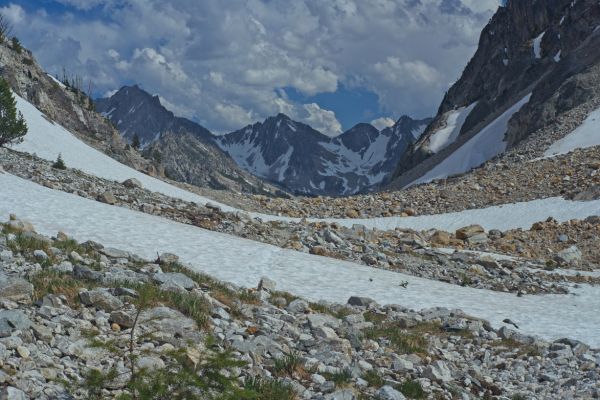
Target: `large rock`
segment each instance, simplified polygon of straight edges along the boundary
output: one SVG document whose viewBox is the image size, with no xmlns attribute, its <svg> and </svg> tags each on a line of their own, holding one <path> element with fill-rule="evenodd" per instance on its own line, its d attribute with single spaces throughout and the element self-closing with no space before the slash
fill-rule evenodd
<svg viewBox="0 0 600 400">
<path fill-rule="evenodd" d="M 276 282 L 266 277 L 262 277 L 258 285 L 258 290 L 260 291 L 264 290 L 265 291 L 274 291 L 276 288 Z"/>
<path fill-rule="evenodd" d="M 198 285 L 194 281 L 183 273 L 173 272 L 167 273 L 157 273 L 153 275 L 154 281 L 160 284 L 169 284 L 177 286 L 182 288 L 188 290 L 194 289 Z"/>
<path fill-rule="evenodd" d="M 138 180 L 134 178 L 131 178 L 126 180 L 121 184 L 124 186 L 131 189 L 137 188 L 141 188 L 143 187 L 142 183 Z"/>
<path fill-rule="evenodd" d="M 108 205 L 113 205 L 117 203 L 117 200 L 114 195 L 110 192 L 106 191 L 97 196 L 97 200 L 103 203 L 110 204 Z"/>
<path fill-rule="evenodd" d="M 21 278 L 17 277 L 11 277 L 4 274 L 0 273 L 0 299 L 3 299 L 15 301 L 29 301 L 33 293 L 34 288 L 32 284 L 25 280 Z"/>
<path fill-rule="evenodd" d="M 123 302 L 119 299 L 111 294 L 105 289 L 95 289 L 87 291 L 83 291 L 79 293 L 79 297 L 82 303 L 87 306 L 92 306 L 109 312 L 114 311 L 123 307 Z"/>
<path fill-rule="evenodd" d="M 346 303 L 353 306 L 368 307 L 373 304 L 376 304 L 376 301 L 370 298 L 357 296 L 351 296 Z"/>
<path fill-rule="evenodd" d="M 444 361 L 436 360 L 426 368 L 423 374 L 423 376 L 431 380 L 444 382 L 448 382 L 452 380 L 452 375 L 451 371 Z"/>
<path fill-rule="evenodd" d="M 582 258 L 582 254 L 577 246 L 573 245 L 573 246 L 561 251 L 555 256 L 555 260 L 562 264 L 567 265 L 572 264 L 576 264 L 580 262 Z"/>
<path fill-rule="evenodd" d="M 9 386 L 1 389 L 0 390 L 0 400 L 28 400 L 31 398 L 30 397 L 26 395 L 23 391 L 14 387 Z"/>
<path fill-rule="evenodd" d="M 391 386 L 387 385 L 385 385 L 377 391 L 375 395 L 378 400 L 404 400 L 406 399 L 404 395 L 400 392 L 395 389 Z"/>
<path fill-rule="evenodd" d="M 0 337 L 5 337 L 10 336 L 13 331 L 18 330 L 22 331 L 32 326 L 32 322 L 22 311 L 18 310 L 0 310 Z"/>
<path fill-rule="evenodd" d="M 482 226 L 478 225 L 471 225 L 464 227 L 457 230 L 455 234 L 458 239 L 465 240 L 477 235 L 479 235 L 485 232 L 484 228 Z"/>
</svg>

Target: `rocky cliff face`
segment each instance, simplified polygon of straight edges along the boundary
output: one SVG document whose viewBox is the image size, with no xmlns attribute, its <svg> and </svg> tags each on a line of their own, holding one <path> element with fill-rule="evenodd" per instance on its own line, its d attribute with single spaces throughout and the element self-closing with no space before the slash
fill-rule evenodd
<svg viewBox="0 0 600 400">
<path fill-rule="evenodd" d="M 332 138 L 326 136 L 306 125 L 292 120 L 284 114 L 279 115 L 218 138 L 218 143 L 242 168 L 268 180 L 279 183 L 295 193 L 314 195 L 347 195 L 367 190 L 381 183 L 386 176 L 393 170 L 400 156 L 420 136 L 429 120 L 413 120 L 408 117 L 403 117 L 392 127 L 379 131 L 370 124 L 358 124 L 338 137 Z"/>
<path fill-rule="evenodd" d="M 127 141 L 131 142 L 136 134 L 139 138 L 145 156 L 162 164 L 166 173 L 172 179 L 202 187 L 217 189 L 266 194 L 275 193 L 279 190 L 264 183 L 259 179 L 240 169 L 231 158 L 216 145 L 214 136 L 204 127 L 187 119 L 177 117 L 160 103 L 158 96 L 153 96 L 136 86 L 125 86 L 109 98 L 96 100 L 96 106 L 99 111 L 113 122 Z"/>
<path fill-rule="evenodd" d="M 87 95 L 72 88 L 66 86 L 55 78 L 45 73 L 29 50 L 24 49 L 20 52 L 14 50 L 7 43 L 0 43 L 0 74 L 9 84 L 15 93 L 32 103 L 50 119 L 63 126 L 84 141 L 123 163 L 150 174 L 159 176 L 163 173 L 160 165 L 144 159 L 135 151 L 130 148 L 110 122 L 95 111 Z"/>
<path fill-rule="evenodd" d="M 534 2 L 522 0 L 510 0 L 506 6 L 500 8 L 482 32 L 477 52 L 467 65 L 461 77 L 451 88 L 443 99 L 437 115 L 413 150 L 402 157 L 394 175 L 396 186 L 401 186 L 425 173 L 450 155 L 469 139 L 491 123 L 530 93 L 529 101 L 512 115 L 507 124 L 504 138 L 508 149 L 514 147 L 531 133 L 550 124 L 564 113 L 600 94 L 600 5 L 596 0 L 539 0 Z M 439 147 L 440 136 L 446 138 L 443 149 Z M 427 159 L 427 167 L 419 166 Z"/>
</svg>

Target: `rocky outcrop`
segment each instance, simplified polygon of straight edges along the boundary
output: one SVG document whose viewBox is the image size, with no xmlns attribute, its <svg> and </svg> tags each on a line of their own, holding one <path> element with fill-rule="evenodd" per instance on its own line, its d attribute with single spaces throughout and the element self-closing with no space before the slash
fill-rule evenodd
<svg viewBox="0 0 600 400">
<path fill-rule="evenodd" d="M 56 78 L 46 73 L 37 62 L 31 52 L 25 48 L 18 52 L 5 43 L 0 43 L 0 74 L 17 94 L 33 104 L 51 120 L 61 125 L 87 143 L 123 163 L 154 176 L 162 176 L 162 168 L 157 164 L 144 158 L 137 152 L 129 147 L 119 133 L 108 120 L 96 112 L 90 98 L 83 91 L 65 85 Z"/>
<path fill-rule="evenodd" d="M 505 139 L 509 149 L 516 146 L 532 133 L 555 122 L 560 115 L 600 95 L 600 33 L 597 28 L 600 23 L 600 5 L 595 0 L 583 0 L 575 2 L 568 0 L 542 0 L 534 2 L 519 0 L 509 0 L 506 6 L 500 8 L 482 32 L 477 51 L 466 67 L 461 77 L 446 94 L 433 121 L 411 151 L 403 156 L 393 176 L 393 187 L 400 187 L 421 176 L 445 159 L 469 138 L 475 135 L 502 113 L 531 92 L 530 100 L 509 121 Z M 432 143 L 433 137 L 447 127 L 457 112 L 468 108 L 468 112 L 457 126 L 456 144 L 450 143 L 451 148 L 440 151 Z M 426 159 L 428 165 L 419 167 Z"/>
</svg>

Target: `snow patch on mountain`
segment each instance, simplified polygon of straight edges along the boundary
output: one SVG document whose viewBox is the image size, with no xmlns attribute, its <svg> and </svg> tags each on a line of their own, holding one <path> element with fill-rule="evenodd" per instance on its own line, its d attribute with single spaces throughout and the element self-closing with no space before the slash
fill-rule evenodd
<svg viewBox="0 0 600 400">
<path fill-rule="evenodd" d="M 552 144 L 544 154 L 545 157 L 551 157 L 568 153 L 576 149 L 582 148 L 586 148 L 600 145 L 600 109 L 597 109 L 588 115 L 582 125 L 566 136 Z"/>
<path fill-rule="evenodd" d="M 477 104 L 477 101 L 468 106 L 460 108 L 456 110 L 449 112 L 446 119 L 446 126 L 433 133 L 429 140 L 428 149 L 435 154 L 452 143 L 457 139 L 464 123 L 466 119 L 473 109 Z"/>
<path fill-rule="evenodd" d="M 448 157 L 420 178 L 406 186 L 411 186 L 416 184 L 429 182 L 435 179 L 445 178 L 451 175 L 467 172 L 473 168 L 477 167 L 499 154 L 503 153 L 506 149 L 505 135 L 508 127 L 508 123 L 512 116 L 517 112 L 529 101 L 531 95 L 530 93 L 518 102 L 488 125 L 454 152 Z"/>
</svg>

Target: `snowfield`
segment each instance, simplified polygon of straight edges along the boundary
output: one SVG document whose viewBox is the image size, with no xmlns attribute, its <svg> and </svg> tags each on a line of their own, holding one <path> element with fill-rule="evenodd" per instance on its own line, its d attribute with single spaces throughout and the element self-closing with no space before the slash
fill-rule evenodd
<svg viewBox="0 0 600 400">
<path fill-rule="evenodd" d="M 194 270 L 207 273 L 217 278 L 247 287 L 254 287 L 262 276 L 267 276 L 276 281 L 280 289 L 311 299 L 344 302 L 352 295 L 369 296 L 382 304 L 393 303 L 417 309 L 439 306 L 459 308 L 472 315 L 486 319 L 496 326 L 501 326 L 503 318 L 510 318 L 520 326 L 522 332 L 552 339 L 563 337 L 575 338 L 596 347 L 600 346 L 598 331 L 600 324 L 600 288 L 585 285 L 575 290 L 573 295 L 518 296 L 511 294 L 461 287 L 328 258 L 315 256 L 284 249 L 202 229 L 153 216 L 89 200 L 70 194 L 49 189 L 6 173 L 0 173 L 0 220 L 6 220 L 11 212 L 34 223 L 40 233 L 53 236 L 61 229 L 80 241 L 95 240 L 105 245 L 133 252 L 149 259 L 155 258 L 157 252 L 171 252 L 177 254 Z M 404 281 L 408 282 L 407 289 L 399 286 Z"/>
<path fill-rule="evenodd" d="M 445 178 L 452 175 L 466 172 L 481 165 L 499 154 L 503 153 L 506 149 L 505 135 L 507 130 L 509 119 L 517 112 L 529 101 L 531 94 L 529 94 L 522 99 L 484 128 L 445 159 L 420 178 L 407 185 L 407 187 L 417 184 L 429 182 L 435 179 Z"/>
<path fill-rule="evenodd" d="M 568 135 L 552 144 L 544 154 L 544 157 L 551 157 L 568 153 L 576 149 L 592 147 L 600 145 L 600 109 L 597 109 L 589 114 L 588 116 L 580 126 Z"/>
<path fill-rule="evenodd" d="M 54 161 L 60 152 L 68 167 L 72 167 L 102 178 L 121 182 L 129 178 L 137 178 L 146 189 L 177 198 L 202 204 L 209 202 L 219 205 L 224 211 L 239 211 L 234 208 L 176 187 L 160 180 L 146 175 L 118 162 L 101 152 L 87 145 L 62 127 L 50 121 L 30 103 L 15 95 L 18 109 L 22 112 L 28 123 L 29 131 L 23 143 L 15 147 L 18 150 L 35 154 L 45 159 Z M 591 215 L 600 215 L 600 201 L 586 202 L 578 202 L 568 201 L 561 198 L 550 198 L 541 200 L 438 215 L 410 217 L 389 217 L 366 219 L 327 219 L 328 222 L 336 222 L 342 226 L 351 227 L 355 224 L 361 224 L 367 227 L 387 230 L 396 228 L 437 229 L 452 231 L 469 224 L 481 224 L 484 228 L 505 230 L 517 228 L 529 229 L 534 222 L 543 220 L 551 216 L 561 222 L 576 218 L 581 219 Z M 294 222 L 300 219 L 255 213 L 249 215 L 266 221 L 275 220 Z"/>
</svg>

